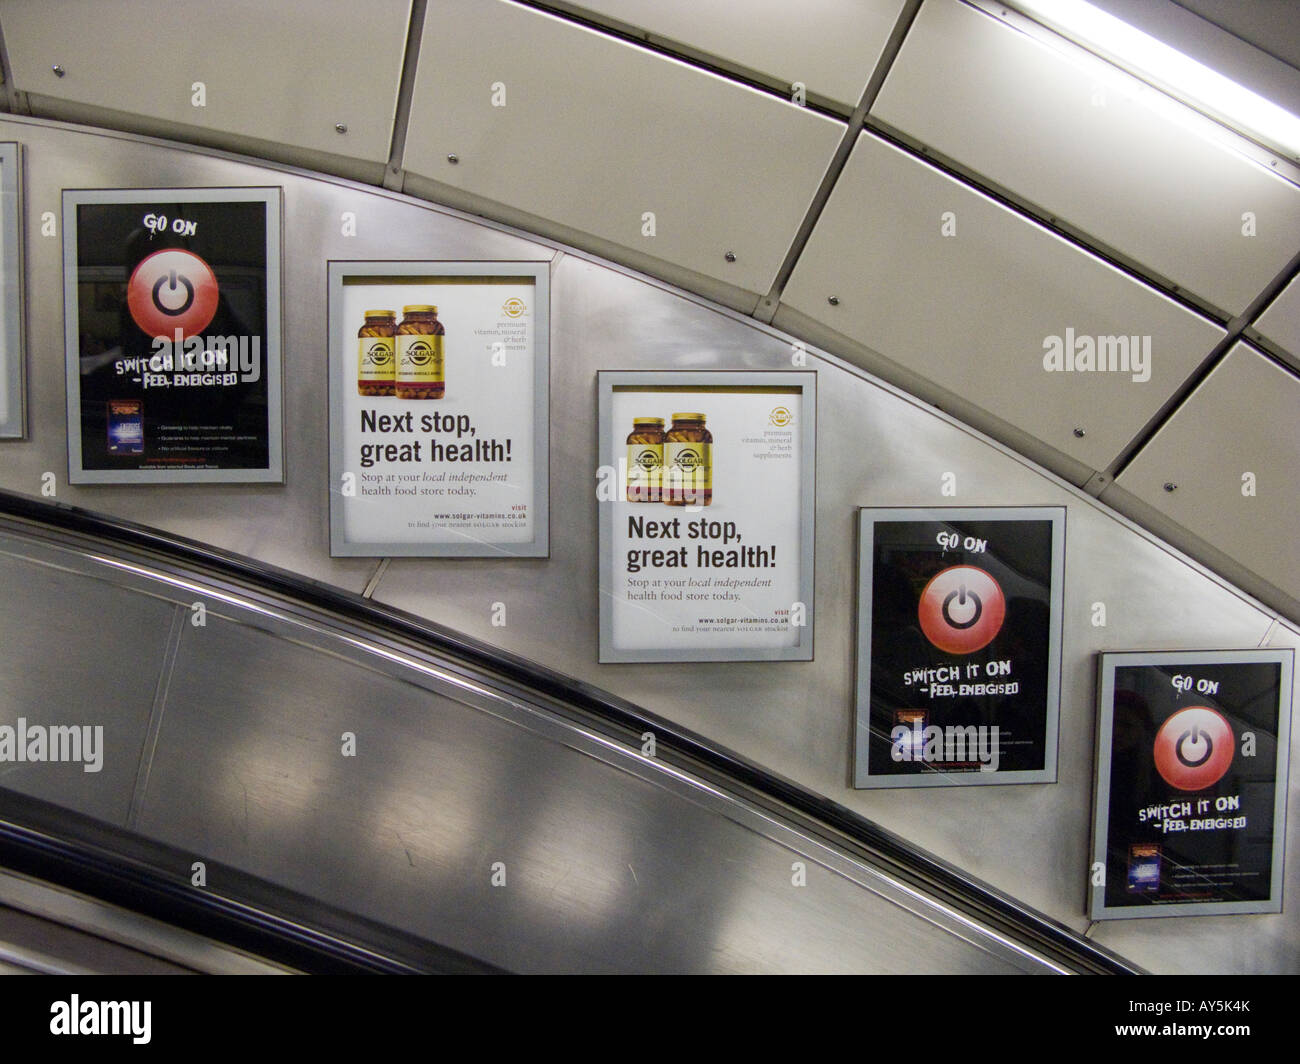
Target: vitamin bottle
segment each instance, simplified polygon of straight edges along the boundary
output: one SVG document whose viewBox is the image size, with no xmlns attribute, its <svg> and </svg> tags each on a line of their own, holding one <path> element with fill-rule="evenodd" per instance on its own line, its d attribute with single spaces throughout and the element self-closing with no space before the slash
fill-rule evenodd
<svg viewBox="0 0 1300 1064">
<path fill-rule="evenodd" d="M 633 418 L 633 431 L 627 436 L 627 501 L 639 503 L 657 503 L 661 501 L 662 483 L 662 469 L 664 458 L 664 420 L 660 418 Z"/>
<path fill-rule="evenodd" d="M 389 396 L 394 395 L 396 311 L 375 309 L 365 311 L 365 322 L 358 332 L 358 371 L 357 384 L 359 394 L 363 396 Z"/>
<path fill-rule="evenodd" d="M 430 305 L 408 305 L 403 308 L 404 317 L 396 331 L 396 346 L 397 366 L 395 380 L 395 395 L 403 399 L 442 399 L 445 392 L 444 363 L 444 327 L 437 317 L 437 307 Z"/>
<path fill-rule="evenodd" d="M 663 483 L 662 500 L 669 505 L 699 506 L 710 505 L 712 501 L 712 435 L 705 427 L 705 414 L 685 412 L 672 414 L 672 427 L 664 436 Z"/>
</svg>

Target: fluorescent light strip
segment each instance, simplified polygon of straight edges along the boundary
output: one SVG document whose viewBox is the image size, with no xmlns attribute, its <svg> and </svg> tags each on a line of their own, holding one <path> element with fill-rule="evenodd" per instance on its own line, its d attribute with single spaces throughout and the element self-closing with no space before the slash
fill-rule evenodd
<svg viewBox="0 0 1300 1064">
<path fill-rule="evenodd" d="M 1082 0 L 1013 0 L 1015 6 L 1043 23 L 1245 133 L 1293 157 L 1300 157 L 1300 118 L 1166 44 Z"/>
</svg>

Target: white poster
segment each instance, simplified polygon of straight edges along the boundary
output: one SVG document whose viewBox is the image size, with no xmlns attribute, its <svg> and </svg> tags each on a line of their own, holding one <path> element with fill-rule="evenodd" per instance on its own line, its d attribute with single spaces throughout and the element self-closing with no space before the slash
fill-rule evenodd
<svg viewBox="0 0 1300 1064">
<path fill-rule="evenodd" d="M 546 264 L 440 263 L 331 264 L 331 408 L 334 461 L 332 499 L 332 552 L 336 555 L 546 555 L 546 464 L 547 307 Z"/>
<path fill-rule="evenodd" d="M 811 657 L 811 471 L 814 407 L 810 374 L 602 374 L 602 452 L 609 460 L 603 467 L 602 660 L 729 660 Z M 740 378 L 729 384 L 692 387 L 681 380 Z M 624 377 L 637 377 L 638 383 L 614 383 Z"/>
</svg>

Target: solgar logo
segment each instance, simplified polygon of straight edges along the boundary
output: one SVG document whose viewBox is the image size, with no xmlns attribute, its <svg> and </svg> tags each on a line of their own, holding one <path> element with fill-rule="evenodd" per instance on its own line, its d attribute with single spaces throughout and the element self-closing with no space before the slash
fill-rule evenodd
<svg viewBox="0 0 1300 1064">
<path fill-rule="evenodd" d="M 647 449 L 640 452 L 636 458 L 636 464 L 641 468 L 648 471 L 659 467 L 661 463 L 658 455 L 655 451 Z"/>
<path fill-rule="evenodd" d="M 415 341 L 408 346 L 403 357 L 403 364 L 418 367 L 423 367 L 429 364 L 434 358 L 433 348 L 426 341 Z"/>
<path fill-rule="evenodd" d="M 789 409 L 783 406 L 778 406 L 772 410 L 769 416 L 769 421 L 773 426 L 780 427 L 784 427 L 790 424 L 793 420 L 793 415 Z"/>
<path fill-rule="evenodd" d="M 526 305 L 523 300 L 513 297 L 506 300 L 502 307 L 503 313 L 510 318 L 517 318 L 522 316 L 526 311 Z"/>
<path fill-rule="evenodd" d="M 1148 381 L 1151 374 L 1152 336 L 1105 336 L 1075 335 L 1073 328 L 1066 328 L 1064 336 L 1048 335 L 1043 342 L 1043 369 L 1049 372 L 1113 372 L 1130 373 L 1132 381 L 1140 383 Z"/>
<path fill-rule="evenodd" d="M 389 345 L 382 343 L 375 343 L 366 350 L 364 360 L 366 365 L 380 369 L 387 368 L 393 360 L 393 352 Z"/>
<path fill-rule="evenodd" d="M 151 1039 L 151 1001 L 81 1001 L 78 994 L 72 994 L 67 1001 L 56 1001 L 51 1004 L 50 1031 L 52 1035 L 88 1035 L 131 1036 L 134 1044 L 148 1044 Z"/>
<path fill-rule="evenodd" d="M 687 449 L 682 449 L 677 452 L 676 459 L 676 464 L 681 468 L 685 470 L 693 470 L 702 467 L 704 463 L 701 455 L 699 452 Z"/>
</svg>

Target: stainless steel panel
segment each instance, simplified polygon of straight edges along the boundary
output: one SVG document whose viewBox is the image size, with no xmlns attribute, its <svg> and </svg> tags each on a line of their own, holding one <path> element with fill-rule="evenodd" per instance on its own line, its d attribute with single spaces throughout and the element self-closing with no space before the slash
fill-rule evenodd
<svg viewBox="0 0 1300 1064">
<path fill-rule="evenodd" d="M 221 619 L 183 639 L 139 829 L 206 860 L 219 861 L 521 971 L 1015 971 L 1017 967 L 946 933 L 807 856 L 722 817 L 661 783 L 628 772 L 633 756 L 612 751 L 598 758 L 468 705 Z M 341 756 L 340 736 L 356 733 L 356 758 Z M 793 862 L 807 863 L 807 886 L 793 885 Z M 504 884 L 492 884 L 495 863 L 504 865 Z"/>
<path fill-rule="evenodd" d="M 14 761 L 17 750 L 0 762 L 0 787 L 31 795 L 119 826 L 126 824 L 175 607 L 168 603 L 13 556 L 10 541 L 0 541 L 0 639 L 4 666 L 0 671 L 0 726 L 17 729 L 20 717 L 28 729 L 43 728 L 44 758 L 54 754 L 48 729 L 56 726 L 85 728 L 69 751 L 82 761 Z"/>
<path fill-rule="evenodd" d="M 931 0 L 923 5 L 872 109 L 872 115 L 1028 200 L 1180 286 L 1233 313 L 1243 311 L 1287 263 L 1300 243 L 1300 189 L 1242 151 L 1243 143 L 1213 123 L 1099 59 L 1048 33 L 1038 40 L 958 0 Z"/>
<path fill-rule="evenodd" d="M 1096 258 L 866 132 L 859 139 L 782 297 L 788 306 L 942 386 L 1092 468 L 1104 470 L 1223 335 L 1222 330 Z M 1069 344 L 1068 329 L 1077 337 L 1149 338 L 1148 380 L 1139 372 L 1048 372 L 1043 361 L 1049 336 Z"/>
<path fill-rule="evenodd" d="M 848 4 L 835 0 L 792 5 L 783 0 L 751 0 L 743 5 L 702 4 L 689 0 L 581 0 L 568 6 L 629 28 L 635 27 L 654 39 L 667 40 L 725 62 L 790 83 L 803 82 L 808 93 L 826 97 L 850 111 L 856 106 L 902 10 L 905 0 L 861 0 Z"/>
<path fill-rule="evenodd" d="M 1293 279 L 1254 322 L 1254 326 L 1264 337 L 1280 346 L 1290 357 L 1293 364 L 1300 365 L 1300 276 Z"/>
<path fill-rule="evenodd" d="M 1245 345 L 1238 343 L 1118 477 L 1114 483 L 1261 574 L 1267 574 L 1287 594 L 1300 599 L 1300 543 L 1296 536 L 1296 502 L 1300 495 L 1300 435 L 1296 421 L 1300 405 L 1300 379 Z M 1242 478 L 1254 474 L 1253 494 L 1246 494 L 1253 487 Z"/>
<path fill-rule="evenodd" d="M 379 163 L 388 159 L 411 0 L 382 0 L 366 4 L 363 14 L 348 0 L 316 0 L 310 5 L 267 4 L 261 0 L 224 0 L 219 5 L 186 0 L 59 0 L 56 11 L 49 5 L 7 0 L 0 4 L 0 20 L 16 89 L 37 95 L 103 107 L 162 121 L 182 132 L 208 129 Z M 202 107 L 194 102 L 199 81 L 206 89 Z"/>
<path fill-rule="evenodd" d="M 790 103 L 548 15 L 499 0 L 446 0 L 425 23 L 403 166 L 415 174 L 679 266 L 752 293 L 767 292 L 844 131 L 843 124 Z"/>
</svg>

